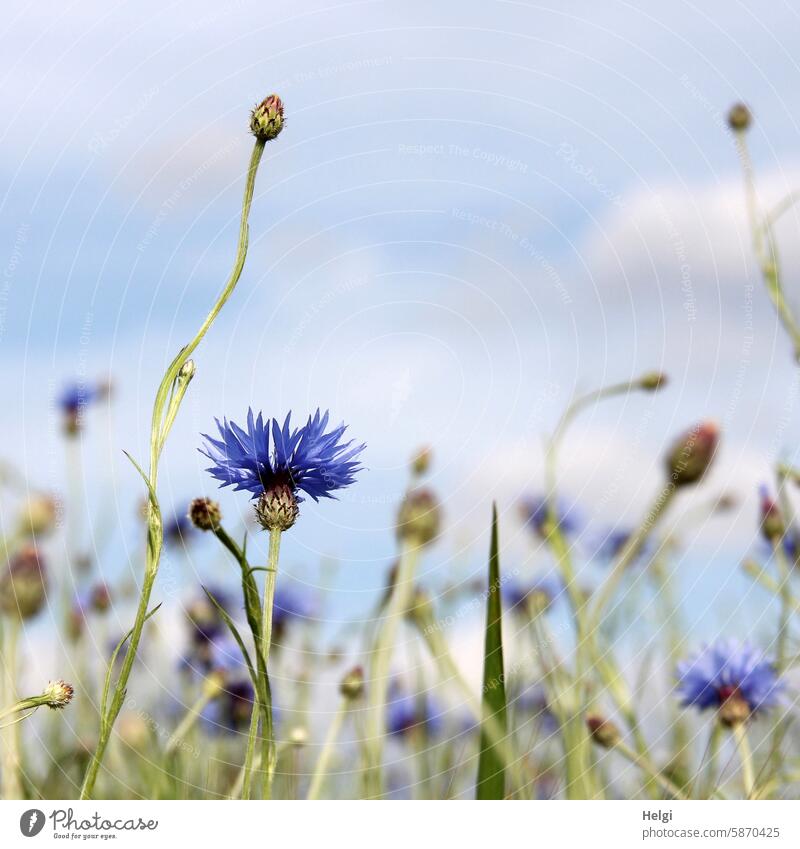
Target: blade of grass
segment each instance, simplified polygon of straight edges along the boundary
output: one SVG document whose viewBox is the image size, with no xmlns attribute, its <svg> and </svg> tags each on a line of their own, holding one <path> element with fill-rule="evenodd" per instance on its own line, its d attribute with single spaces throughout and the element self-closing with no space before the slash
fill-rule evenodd
<svg viewBox="0 0 800 849">
<path fill-rule="evenodd" d="M 493 507 L 488 577 L 487 610 L 485 637 L 483 691 L 483 715 L 492 717 L 492 722 L 506 734 L 507 728 L 507 714 L 502 636 L 502 618 L 500 592 L 499 557 L 497 510 L 496 503 Z M 505 798 L 506 778 L 504 761 L 495 744 L 491 743 L 486 731 L 482 729 L 476 789 L 476 799 L 501 799 Z"/>
</svg>

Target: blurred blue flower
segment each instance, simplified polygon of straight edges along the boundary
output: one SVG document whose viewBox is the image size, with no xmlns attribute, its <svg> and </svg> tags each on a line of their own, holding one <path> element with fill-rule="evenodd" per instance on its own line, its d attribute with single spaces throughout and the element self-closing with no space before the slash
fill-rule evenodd
<svg viewBox="0 0 800 849">
<path fill-rule="evenodd" d="M 200 451 L 214 463 L 206 470 L 224 486 L 232 485 L 236 491 L 247 490 L 255 498 L 276 485 L 288 485 L 294 493 L 301 490 L 316 501 L 323 497 L 333 497 L 333 492 L 354 482 L 355 475 L 362 468 L 356 458 L 365 449 L 363 444 L 352 447 L 352 441 L 340 442 L 347 426 L 342 424 L 325 433 L 329 417 L 328 411 L 321 417 L 319 409 L 303 427 L 290 429 L 290 412 L 281 427 L 276 419 L 264 419 L 261 413 L 254 417 L 253 410 L 248 409 L 246 432 L 233 422 L 216 420 L 221 439 L 202 434 L 208 445 Z"/>
<path fill-rule="evenodd" d="M 100 396 L 100 391 L 98 387 L 83 383 L 69 383 L 64 387 L 58 397 L 57 402 L 62 411 L 70 415 L 74 415 Z"/>
<path fill-rule="evenodd" d="M 197 530 L 184 510 L 176 510 L 164 523 L 163 537 L 166 544 L 175 546 L 184 545 L 197 534 Z"/>
<path fill-rule="evenodd" d="M 525 497 L 521 504 L 522 515 L 525 523 L 541 537 L 547 537 L 548 505 L 548 499 L 543 495 Z M 557 497 L 555 505 L 555 522 L 561 533 L 568 537 L 576 533 L 580 530 L 581 523 L 577 509 L 574 505 L 568 504 L 564 499 Z"/>
<path fill-rule="evenodd" d="M 728 639 L 715 642 L 679 664 L 677 670 L 678 682 L 677 691 L 684 706 L 694 706 L 701 710 L 709 708 L 720 708 L 732 699 L 746 705 L 748 712 L 754 713 L 774 707 L 779 701 L 783 685 L 772 663 L 750 644 Z"/>
<path fill-rule="evenodd" d="M 419 732 L 427 737 L 434 737 L 440 732 L 443 726 L 443 715 L 431 698 L 428 693 L 413 694 L 406 691 L 396 682 L 392 682 L 389 691 L 388 698 L 386 723 L 389 734 L 400 737 Z"/>
<path fill-rule="evenodd" d="M 549 607 L 560 595 L 564 590 L 563 580 L 553 572 L 546 575 L 540 576 L 530 583 L 524 583 L 520 581 L 514 581 L 506 583 L 501 590 L 501 594 L 507 605 L 514 611 L 520 613 L 527 613 L 532 605 L 539 609 Z"/>
</svg>

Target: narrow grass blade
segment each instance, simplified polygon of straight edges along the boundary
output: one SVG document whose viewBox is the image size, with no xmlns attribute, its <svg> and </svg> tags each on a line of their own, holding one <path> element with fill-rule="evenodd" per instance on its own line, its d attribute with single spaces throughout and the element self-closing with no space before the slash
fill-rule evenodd
<svg viewBox="0 0 800 849">
<path fill-rule="evenodd" d="M 483 694 L 483 718 L 491 717 L 495 728 L 505 735 L 507 727 L 507 713 L 501 623 L 500 575 L 497 514 L 496 505 L 493 505 L 491 541 L 490 548 L 484 659 Z M 506 781 L 504 762 L 496 746 L 491 744 L 485 730 L 481 731 L 480 752 L 476 788 L 476 799 L 501 799 L 505 797 Z"/>
</svg>

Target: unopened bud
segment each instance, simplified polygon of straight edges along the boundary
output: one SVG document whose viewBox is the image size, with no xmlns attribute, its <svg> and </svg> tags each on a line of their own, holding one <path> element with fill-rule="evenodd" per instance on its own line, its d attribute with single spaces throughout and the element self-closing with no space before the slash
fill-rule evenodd
<svg viewBox="0 0 800 849">
<path fill-rule="evenodd" d="M 752 121 L 752 114 L 747 106 L 740 102 L 733 105 L 730 109 L 728 115 L 728 126 L 735 132 L 743 132 L 750 128 Z"/>
<path fill-rule="evenodd" d="M 272 486 L 259 497 L 255 507 L 256 516 L 259 523 L 266 530 L 286 531 L 294 525 L 299 512 L 297 501 L 292 488 L 286 484 L 277 484 Z"/>
<path fill-rule="evenodd" d="M 222 518 L 221 510 L 218 503 L 208 498 L 196 498 L 190 504 L 188 512 L 188 516 L 193 525 L 197 528 L 204 531 L 214 531 L 219 528 Z"/>
<path fill-rule="evenodd" d="M 111 606 L 111 598 L 110 591 L 107 584 L 103 583 L 98 583 L 92 589 L 90 599 L 90 603 L 91 607 L 95 612 L 102 613 L 106 612 Z"/>
<path fill-rule="evenodd" d="M 18 524 L 20 534 L 28 536 L 39 536 L 50 532 L 55 526 L 57 515 L 56 501 L 51 497 L 43 494 L 31 496 L 23 507 Z"/>
<path fill-rule="evenodd" d="M 178 375 L 178 379 L 187 383 L 193 378 L 196 372 L 196 367 L 194 361 L 191 359 L 187 359 L 180 368 Z"/>
<path fill-rule="evenodd" d="M 271 94 L 253 109 L 251 114 L 250 129 L 256 137 L 264 141 L 270 141 L 278 136 L 284 126 L 284 106 L 279 96 L 275 94 Z"/>
<path fill-rule="evenodd" d="M 706 421 L 697 425 L 678 438 L 673 444 L 667 455 L 666 465 L 668 474 L 676 486 L 693 484 L 702 478 L 713 461 L 719 441 L 719 427 L 714 421 Z"/>
<path fill-rule="evenodd" d="M 415 477 L 419 477 L 425 475 L 429 469 L 431 464 L 432 452 L 430 446 L 424 446 L 413 455 L 411 463 L 411 469 L 412 473 Z"/>
<path fill-rule="evenodd" d="M 764 537 L 769 543 L 774 544 L 779 543 L 786 533 L 786 527 L 781 509 L 776 501 L 770 496 L 766 486 L 762 486 L 760 490 L 761 500 L 761 530 Z"/>
<path fill-rule="evenodd" d="M 751 709 L 746 699 L 739 693 L 737 689 L 733 688 L 728 696 L 721 692 L 722 701 L 718 709 L 718 717 L 721 724 L 728 728 L 735 728 L 748 720 L 751 714 Z"/>
<path fill-rule="evenodd" d="M 618 726 L 611 721 L 597 714 L 591 714 L 586 717 L 586 725 L 594 742 L 604 748 L 612 748 L 618 744 L 621 740 L 622 736 Z"/>
<path fill-rule="evenodd" d="M 308 742 L 308 730 L 303 726 L 296 726 L 289 732 L 289 740 L 290 744 L 296 747 L 300 747 L 305 746 Z"/>
<path fill-rule="evenodd" d="M 46 574 L 42 560 L 37 549 L 32 546 L 26 546 L 11 558 L 5 570 L 0 576 L 0 610 L 8 614 L 18 616 L 23 619 L 31 618 L 41 609 L 46 599 Z"/>
<path fill-rule="evenodd" d="M 654 371 L 644 374 L 639 381 L 639 386 L 646 391 L 656 391 L 664 387 L 668 382 L 668 378 L 666 374 Z"/>
<path fill-rule="evenodd" d="M 342 680 L 340 686 L 340 693 L 345 698 L 353 701 L 361 697 L 364 691 L 364 672 L 362 666 L 356 666 L 347 673 Z"/>
<path fill-rule="evenodd" d="M 431 491 L 427 489 L 418 489 L 408 493 L 401 505 L 398 515 L 397 534 L 399 539 L 418 546 L 427 545 L 437 537 L 440 529 L 441 519 L 439 503 Z"/>
</svg>

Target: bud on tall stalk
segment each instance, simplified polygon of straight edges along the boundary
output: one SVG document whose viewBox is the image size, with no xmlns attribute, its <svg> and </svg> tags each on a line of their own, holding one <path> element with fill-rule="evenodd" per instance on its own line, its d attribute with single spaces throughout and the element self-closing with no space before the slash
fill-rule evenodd
<svg viewBox="0 0 800 849">
<path fill-rule="evenodd" d="M 702 479 L 713 461 L 718 445 L 720 432 L 717 424 L 712 421 L 705 421 L 696 425 L 683 434 L 675 441 L 667 454 L 666 463 L 667 474 L 676 487 L 691 485 Z"/>
</svg>

